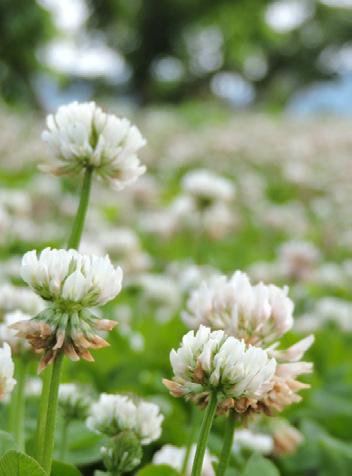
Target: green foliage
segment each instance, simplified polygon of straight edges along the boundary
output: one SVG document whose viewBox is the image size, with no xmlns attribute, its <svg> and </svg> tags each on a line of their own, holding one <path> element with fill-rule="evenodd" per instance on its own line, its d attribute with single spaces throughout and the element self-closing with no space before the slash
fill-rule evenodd
<svg viewBox="0 0 352 476">
<path fill-rule="evenodd" d="M 23 0 L 2 0 L 1 4 L 0 27 L 1 34 L 0 51 L 0 85 L 3 99 L 17 103 L 24 102 L 28 102 L 33 106 L 38 106 L 38 101 L 33 84 L 35 75 L 42 67 L 37 55 L 37 49 L 45 44 L 51 37 L 53 32 L 53 28 L 51 18 L 48 12 L 41 6 L 39 2 Z"/>
<path fill-rule="evenodd" d="M 4 431 L 0 431 L 0 456 L 4 455 L 7 451 L 12 450 L 16 450 L 18 445 L 17 444 L 15 440 L 13 435 Z"/>
<path fill-rule="evenodd" d="M 52 469 L 51 476 L 81 476 L 81 474 L 79 470 L 73 466 L 69 464 L 61 462 L 55 461 L 53 463 Z"/>
<path fill-rule="evenodd" d="M 34 459 L 27 455 L 13 450 L 9 450 L 0 460 L 0 476 L 42 476 L 46 476 L 45 471 L 41 467 Z"/>
<path fill-rule="evenodd" d="M 179 476 L 179 473 L 174 469 L 167 465 L 147 465 L 137 473 L 137 476 Z"/>
<path fill-rule="evenodd" d="M 273 463 L 267 459 L 264 458 L 258 454 L 253 454 L 248 461 L 244 469 L 241 474 L 241 476 L 278 476 L 281 475 Z"/>
</svg>

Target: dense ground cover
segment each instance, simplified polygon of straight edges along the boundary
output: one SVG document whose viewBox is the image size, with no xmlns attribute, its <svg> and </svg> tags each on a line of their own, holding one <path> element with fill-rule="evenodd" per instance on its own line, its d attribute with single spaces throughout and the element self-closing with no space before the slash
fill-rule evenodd
<svg viewBox="0 0 352 476">
<path fill-rule="evenodd" d="M 350 284 L 352 275 L 351 248 L 352 244 L 350 202 L 352 182 L 350 121 L 337 119 L 298 120 L 257 115 L 233 115 L 213 106 L 191 105 L 174 111 L 148 110 L 136 115 L 135 119 L 149 143 L 140 156 L 149 170 L 136 184 L 121 192 L 112 191 L 102 184 L 95 183 L 80 251 L 90 253 L 109 254 L 113 262 L 121 266 L 125 273 L 122 293 L 100 311 L 108 318 L 118 320 L 118 325 L 109 335 L 110 346 L 94 354 L 96 362 L 64 363 L 64 381 L 82 385 L 83 391 L 96 401 L 100 392 L 134 393 L 158 404 L 165 418 L 161 437 L 144 450 L 144 463 L 151 462 L 156 452 L 166 443 L 182 447 L 188 443 L 194 412 L 191 405 L 169 395 L 161 380 L 171 376 L 169 354 L 188 329 L 181 316 L 191 291 L 220 273 L 229 275 L 239 269 L 248 273 L 254 282 L 261 281 L 290 286 L 289 295 L 295 303 L 295 326 L 282 340 L 287 345 L 314 331 L 316 339 L 306 359 L 314 362 L 314 372 L 305 378 L 312 388 L 302 392 L 303 400 L 282 414 L 305 438 L 287 454 L 282 448 L 288 440 L 267 418 L 248 423 L 251 431 L 275 437 L 275 444 L 268 450 L 245 440 L 236 442 L 228 475 L 234 474 L 234 467 L 243 472 L 252 451 L 263 451 L 283 475 L 348 475 L 352 462 L 352 407 L 351 336 L 352 328 Z M 38 138 L 44 122 L 41 118 L 18 117 L 3 111 L 1 115 L 0 148 L 0 191 L 1 265 L 0 309 L 2 315 L 21 308 L 21 302 L 11 302 L 14 291 L 10 286 L 25 286 L 18 274 L 22 253 L 34 248 L 63 247 L 68 236 L 80 185 L 80 178 L 56 178 L 37 171 L 37 164 L 48 160 L 46 148 Z M 63 459 L 80 467 L 82 474 L 89 475 L 100 466 L 102 437 L 88 430 L 84 421 L 75 421 L 69 426 L 68 447 Z M 210 174 L 226 178 L 232 191 L 225 199 L 202 204 L 193 200 L 185 177 L 200 169 L 206 169 Z M 26 440 L 29 453 L 33 442 L 38 401 L 37 360 L 33 357 L 26 413 Z M 219 457 L 224 419 L 218 416 L 209 441 L 209 452 Z M 64 422 L 61 414 L 57 431 L 59 449 Z M 2 411 L 3 429 L 7 426 L 8 408 L 5 404 Z"/>
</svg>

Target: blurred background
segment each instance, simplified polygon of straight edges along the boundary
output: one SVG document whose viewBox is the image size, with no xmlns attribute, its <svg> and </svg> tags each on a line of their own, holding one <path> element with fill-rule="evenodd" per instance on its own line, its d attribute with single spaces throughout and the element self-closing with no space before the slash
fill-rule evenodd
<svg viewBox="0 0 352 476">
<path fill-rule="evenodd" d="M 220 101 L 233 108 L 258 108 L 271 111 L 286 111 L 299 114 L 322 113 L 351 114 L 352 106 L 352 0 L 216 0 L 36 0 L 1 0 L 0 28 L 1 33 L 0 56 L 0 84 L 2 100 L 16 106 L 50 110 L 71 99 L 107 98 L 132 105 L 147 105 L 155 103 L 179 103 L 183 101 Z"/>
</svg>

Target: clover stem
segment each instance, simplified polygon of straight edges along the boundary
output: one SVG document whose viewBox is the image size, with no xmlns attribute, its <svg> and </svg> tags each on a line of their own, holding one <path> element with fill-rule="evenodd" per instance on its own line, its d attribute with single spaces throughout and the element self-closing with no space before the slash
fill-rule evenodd
<svg viewBox="0 0 352 476">
<path fill-rule="evenodd" d="M 47 407 L 47 412 L 45 434 L 45 442 L 43 450 L 41 463 L 45 471 L 50 474 L 51 470 L 54 445 L 54 438 L 55 434 L 57 410 L 61 368 L 64 354 L 61 350 L 54 361 L 50 385 L 48 406 Z"/>
<path fill-rule="evenodd" d="M 205 411 L 200 431 L 196 452 L 193 464 L 191 476 L 201 476 L 203 461 L 207 445 L 208 438 L 210 433 L 217 406 L 217 393 L 213 392 L 210 397 L 208 405 Z"/>
<path fill-rule="evenodd" d="M 85 171 L 81 192 L 79 205 L 77 211 L 68 243 L 67 247 L 70 249 L 78 249 L 83 229 L 88 206 L 91 188 L 92 178 L 93 172 L 93 168 L 87 167 Z"/>
<path fill-rule="evenodd" d="M 28 360 L 20 357 L 16 363 L 16 378 L 17 382 L 12 400 L 11 401 L 11 412 L 10 429 L 14 436 L 21 451 L 24 451 L 25 447 L 25 442 L 24 423 L 25 419 L 24 415 L 25 411 L 25 388 L 27 376 L 28 364 Z"/>
<path fill-rule="evenodd" d="M 224 476 L 226 472 L 230 459 L 233 444 L 235 428 L 236 419 L 234 411 L 230 411 L 230 413 L 227 419 L 225 429 L 224 437 L 224 441 L 222 449 L 219 463 L 217 471 L 217 476 Z"/>
<path fill-rule="evenodd" d="M 70 422 L 67 418 L 63 418 L 61 430 L 60 452 L 59 456 L 61 461 L 65 461 L 66 453 L 67 453 L 68 435 L 68 431 L 70 423 Z"/>
<path fill-rule="evenodd" d="M 183 461 L 181 472 L 181 476 L 186 476 L 193 445 L 195 438 L 195 437 L 199 422 L 197 409 L 195 405 L 192 405 L 191 409 L 191 413 L 190 420 L 191 420 L 190 431 L 189 437 L 187 443 L 185 455 Z"/>
</svg>

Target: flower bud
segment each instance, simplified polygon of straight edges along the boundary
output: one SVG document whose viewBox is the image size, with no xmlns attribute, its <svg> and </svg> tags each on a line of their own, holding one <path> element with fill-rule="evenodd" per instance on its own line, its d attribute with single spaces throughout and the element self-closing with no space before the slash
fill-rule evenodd
<svg viewBox="0 0 352 476">
<path fill-rule="evenodd" d="M 109 440 L 106 445 L 102 447 L 101 451 L 104 464 L 112 476 L 118 476 L 122 474 L 133 470 L 140 464 L 143 454 L 141 443 L 135 434 L 130 431 L 124 431 Z"/>
</svg>

